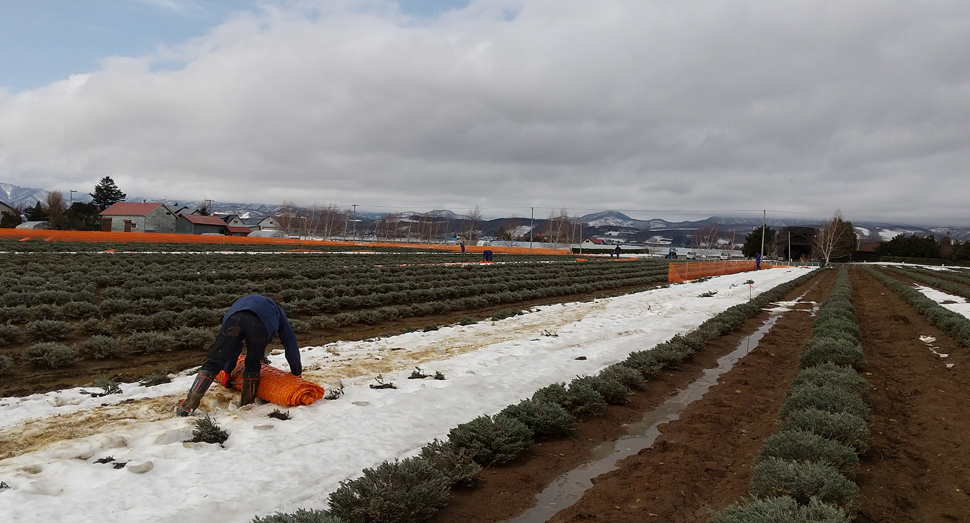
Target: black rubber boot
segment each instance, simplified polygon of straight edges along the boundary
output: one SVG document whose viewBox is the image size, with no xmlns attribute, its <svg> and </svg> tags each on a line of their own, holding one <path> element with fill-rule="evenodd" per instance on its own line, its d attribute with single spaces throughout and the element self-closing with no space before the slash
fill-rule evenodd
<svg viewBox="0 0 970 523">
<path fill-rule="evenodd" d="M 241 397 L 239 406 L 241 407 L 255 402 L 259 385 L 260 377 L 259 379 L 260 373 L 258 372 L 242 372 L 242 380 Z"/>
<path fill-rule="evenodd" d="M 180 402 L 176 408 L 176 413 L 180 416 L 185 417 L 192 413 L 200 404 L 202 398 L 213 381 L 216 373 L 209 371 L 203 370 L 198 373 L 186 399 Z"/>
</svg>

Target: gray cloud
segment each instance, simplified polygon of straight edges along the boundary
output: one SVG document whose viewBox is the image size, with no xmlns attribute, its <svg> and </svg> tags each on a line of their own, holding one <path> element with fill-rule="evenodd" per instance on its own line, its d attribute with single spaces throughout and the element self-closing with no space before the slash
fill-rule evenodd
<svg viewBox="0 0 970 523">
<path fill-rule="evenodd" d="M 965 195 L 960 192 L 970 153 L 970 4 L 955 2 L 864 1 L 860 2 L 686 1 L 479 0 L 429 21 L 411 19 L 383 2 L 303 2 L 269 5 L 255 13 L 241 13 L 201 37 L 149 56 L 105 58 L 101 68 L 28 92 L 0 93 L 0 180 L 43 188 L 86 189 L 108 174 L 129 194 L 165 194 L 170 197 L 238 201 L 357 204 L 363 207 L 522 209 L 629 209 L 698 210 L 702 215 L 740 209 L 769 209 L 825 218 L 840 208 L 847 218 L 965 225 Z"/>
</svg>

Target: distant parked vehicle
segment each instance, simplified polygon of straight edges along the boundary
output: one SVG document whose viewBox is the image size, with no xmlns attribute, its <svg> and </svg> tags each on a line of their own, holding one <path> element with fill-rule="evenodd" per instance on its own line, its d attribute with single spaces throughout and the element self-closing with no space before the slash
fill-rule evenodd
<svg viewBox="0 0 970 523">
<path fill-rule="evenodd" d="M 730 257 L 728 253 L 726 252 L 721 252 L 719 256 L 720 259 L 723 260 L 728 260 Z"/>
<path fill-rule="evenodd" d="M 695 260 L 696 258 L 696 256 L 694 252 L 692 251 L 688 251 L 686 254 L 686 259 L 689 260 Z"/>
</svg>

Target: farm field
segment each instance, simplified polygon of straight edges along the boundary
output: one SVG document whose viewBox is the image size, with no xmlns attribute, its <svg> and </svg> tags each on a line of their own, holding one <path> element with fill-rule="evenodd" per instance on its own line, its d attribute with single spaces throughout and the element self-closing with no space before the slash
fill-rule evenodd
<svg viewBox="0 0 970 523">
<path fill-rule="evenodd" d="M 645 349 L 690 329 L 728 307 L 808 272 L 804 268 L 740 274 L 608 298 L 536 307 L 531 312 L 503 319 L 356 341 L 343 341 L 316 347 L 303 346 L 304 376 L 331 389 L 342 382 L 345 394 L 337 399 L 290 410 L 293 420 L 276 422 L 266 417 L 276 407 L 268 404 L 240 411 L 230 403 L 237 395 L 213 387 L 201 406 L 232 434 L 225 446 L 181 443 L 191 438 L 194 419 L 174 418 L 170 409 L 187 388 L 193 377 L 182 372 L 170 382 L 149 387 L 123 382 L 121 394 L 96 398 L 84 394 L 85 387 L 0 399 L 0 479 L 11 488 L 0 492 L 0 509 L 14 520 L 53 519 L 84 522 L 96 516 L 102 521 L 201 521 L 218 516 L 223 520 L 244 521 L 280 510 L 326 507 L 328 494 L 341 482 L 382 461 L 407 455 L 450 429 L 481 414 L 494 413 L 549 384 L 597 371 L 634 351 Z M 153 469 L 140 475 L 96 463 L 109 458 L 135 466 L 153 462 Z M 414 367 L 444 374 L 445 380 L 408 380 Z M 380 374 L 397 389 L 379 390 L 369 387 Z M 101 497 L 97 492 L 125 492 L 124 496 Z M 253 467 L 258 468 L 258 488 L 253 490 Z M 272 355 L 273 365 L 285 365 L 281 355 Z"/>
<path fill-rule="evenodd" d="M 186 420 L 171 418 L 170 408 L 191 380 L 182 373 L 171 383 L 148 388 L 128 383 L 120 396 L 96 399 L 58 385 L 36 395 L 0 399 L 0 479 L 12 488 L 0 490 L 0 507 L 17 521 L 45 514 L 69 521 L 85 521 L 96 515 L 104 521 L 204 521 L 218 514 L 225 521 L 240 521 L 301 507 L 326 508 L 326 494 L 340 482 L 383 460 L 413 454 L 416 448 L 479 413 L 494 413 L 554 381 L 568 381 L 689 330 L 725 308 L 810 271 L 800 269 L 772 269 L 600 299 L 551 305 L 536 300 L 527 313 L 503 319 L 457 325 L 459 317 L 482 319 L 504 305 L 437 316 L 446 328 L 400 334 L 410 320 L 350 326 L 359 341 L 322 338 L 316 348 L 301 339 L 309 379 L 331 388 L 340 382 L 347 393 L 341 398 L 291 410 L 296 422 L 265 424 L 272 404 L 241 411 L 229 404 L 234 395 L 213 387 L 202 406 L 234 433 L 223 449 L 178 444 L 192 432 Z M 597 447 L 624 435 L 627 428 L 703 373 L 774 314 L 778 320 L 757 345 L 675 421 L 662 426 L 657 442 L 597 479 L 581 500 L 551 517 L 527 521 L 700 521 L 747 494 L 752 460 L 764 440 L 775 431 L 775 423 L 814 319 L 812 314 L 831 291 L 837 271 L 824 269 L 730 333 L 712 340 L 690 360 L 664 371 L 626 404 L 609 406 L 605 415 L 579 423 L 570 437 L 538 442 L 511 463 L 487 468 L 474 488 L 453 488 L 448 504 L 432 521 L 507 521 L 521 515 L 556 477 L 588 460 Z M 965 373 L 970 358 L 955 338 L 941 331 L 866 270 L 852 268 L 853 305 L 862 333 L 867 367 L 863 374 L 870 385 L 872 446 L 851 478 L 860 486 L 857 521 L 968 521 L 968 424 L 956 416 L 970 401 Z M 132 464 L 152 460 L 157 468 L 142 475 L 92 469 L 91 461 L 109 455 Z M 411 382 L 406 376 L 412 368 L 443 371 L 447 380 Z M 260 490 L 246 489 L 247 464 L 260 463 Z M 131 499 L 92 501 L 95 491 L 123 490 Z M 397 383 L 399 390 L 381 391 L 368 387 L 376 374 Z M 917 282 L 891 270 L 879 271 L 914 286 Z M 938 302 L 960 302 L 958 295 L 936 293 Z M 635 284 L 614 289 L 635 290 Z"/>
<path fill-rule="evenodd" d="M 133 382 L 158 371 L 177 372 L 198 365 L 220 325 L 221 317 L 235 299 L 247 293 L 269 294 L 281 303 L 303 345 L 319 345 L 340 339 L 363 339 L 508 314 L 537 305 L 585 299 L 647 289 L 666 282 L 667 264 L 662 261 L 579 260 L 564 256 L 502 255 L 500 263 L 481 265 L 476 254 L 421 252 L 225 252 L 113 253 L 83 252 L 8 253 L 0 261 L 0 396 L 26 394 L 88 384 L 98 378 Z"/>
</svg>

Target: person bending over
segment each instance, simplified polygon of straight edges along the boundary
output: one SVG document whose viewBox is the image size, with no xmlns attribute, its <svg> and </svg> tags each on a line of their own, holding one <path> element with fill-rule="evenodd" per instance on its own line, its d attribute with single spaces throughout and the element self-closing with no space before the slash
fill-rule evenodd
<svg viewBox="0 0 970 523">
<path fill-rule="evenodd" d="M 241 406 L 254 403 L 258 389 L 261 364 L 267 346 L 277 334 L 285 350 L 285 357 L 289 364 L 291 373 L 299 377 L 302 373 L 301 358 L 295 335 L 282 308 L 271 298 L 257 294 L 250 294 L 238 299 L 230 308 L 223 318 L 220 332 L 207 354 L 206 360 L 191 387 L 186 398 L 175 407 L 178 416 L 188 416 L 199 406 L 203 396 L 220 370 L 224 370 L 227 375 L 231 375 L 245 342 L 246 350 L 245 368 L 242 374 Z"/>
</svg>

